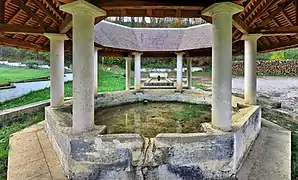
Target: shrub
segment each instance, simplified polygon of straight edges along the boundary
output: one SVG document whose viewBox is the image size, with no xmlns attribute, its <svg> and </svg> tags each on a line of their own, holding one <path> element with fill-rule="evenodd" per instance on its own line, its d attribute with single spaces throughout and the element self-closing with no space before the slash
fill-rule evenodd
<svg viewBox="0 0 298 180">
<path fill-rule="evenodd" d="M 37 68 L 37 67 L 39 64 L 40 63 L 36 60 L 27 60 L 24 62 L 28 68 Z"/>
</svg>

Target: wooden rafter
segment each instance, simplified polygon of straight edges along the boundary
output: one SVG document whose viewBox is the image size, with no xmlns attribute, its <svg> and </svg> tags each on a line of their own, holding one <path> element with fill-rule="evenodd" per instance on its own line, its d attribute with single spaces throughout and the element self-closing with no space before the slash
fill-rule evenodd
<svg viewBox="0 0 298 180">
<path fill-rule="evenodd" d="M 284 20 L 285 18 L 287 22 L 292 26 L 294 26 L 294 24 L 285 12 L 282 11 L 281 13 L 284 18 Z"/>
<path fill-rule="evenodd" d="M 17 18 L 21 11 L 20 10 L 16 12 L 13 16 L 7 23 L 8 24 L 12 23 L 14 20 L 15 19 Z"/>
<path fill-rule="evenodd" d="M 277 26 L 278 28 L 280 25 L 274 18 L 273 20 L 273 21 Z M 290 40 L 291 39 L 287 36 L 284 36 L 288 39 L 289 42 Z"/>
<path fill-rule="evenodd" d="M 41 18 L 37 16 L 37 14 L 31 11 L 25 4 L 22 0 L 12 0 L 13 3 L 20 7 L 21 11 L 22 10 L 30 16 L 33 20 L 37 21 L 40 25 L 40 26 L 44 26 L 44 22 Z"/>
<path fill-rule="evenodd" d="M 275 5 L 280 1 L 278 0 L 268 0 L 264 6 L 265 7 L 262 7 L 260 11 L 247 22 L 248 26 L 250 26 L 257 20 L 261 17 L 261 14 L 262 16 L 264 12 L 268 10 L 271 6 Z"/>
<path fill-rule="evenodd" d="M 253 12 L 257 10 L 263 1 L 264 0 L 258 0 L 254 6 L 250 8 L 250 9 L 247 13 L 244 19 L 244 21 L 245 23 L 247 19 L 251 16 Z M 245 8 L 247 8 L 251 5 L 250 4 L 249 2 Z"/>
<path fill-rule="evenodd" d="M 292 3 L 293 3 L 294 0 L 289 0 L 287 1 L 286 1 L 278 6 L 278 8 L 272 12 L 268 13 L 270 14 L 267 18 L 263 20 L 261 24 L 258 25 L 258 27 L 264 27 L 275 17 L 283 11 L 286 7 Z"/>
<path fill-rule="evenodd" d="M 295 21 L 296 27 L 298 24 L 298 0 L 296 0 L 295 3 L 296 19 L 296 23 Z"/>
<path fill-rule="evenodd" d="M 60 10 L 56 7 L 55 7 L 51 1 L 52 0 L 45 0 L 45 1 L 50 9 L 56 14 L 58 15 L 60 19 L 65 19 L 62 17 L 64 17 Z"/>
<path fill-rule="evenodd" d="M 41 1 L 37 0 L 30 0 L 32 1 L 41 9 L 42 9 L 44 13 L 48 16 L 57 24 L 59 24 L 59 19 L 53 15 L 53 13 L 48 10 L 42 3 Z"/>
</svg>

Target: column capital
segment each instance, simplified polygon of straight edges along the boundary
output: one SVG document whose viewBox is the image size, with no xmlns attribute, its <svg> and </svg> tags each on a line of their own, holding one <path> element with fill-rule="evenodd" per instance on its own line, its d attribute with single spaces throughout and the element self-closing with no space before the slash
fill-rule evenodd
<svg viewBox="0 0 298 180">
<path fill-rule="evenodd" d="M 141 52 L 134 52 L 131 54 L 137 56 L 138 55 L 140 56 L 144 53 Z"/>
<path fill-rule="evenodd" d="M 186 53 L 184 52 L 175 52 L 176 55 L 184 55 Z"/>
<path fill-rule="evenodd" d="M 201 14 L 207 16 L 213 16 L 215 14 L 224 12 L 227 13 L 235 14 L 243 11 L 244 9 L 245 8 L 241 6 L 231 2 L 223 2 L 219 3 L 215 3 L 208 7 L 203 10 Z"/>
<path fill-rule="evenodd" d="M 241 40 L 255 40 L 259 39 L 262 35 L 260 34 L 243 34 L 241 38 Z"/>
<path fill-rule="evenodd" d="M 95 6 L 88 2 L 84 0 L 76 0 L 76 1 L 63 5 L 60 6 L 60 10 L 61 10 L 68 13 L 73 14 L 71 15 L 78 14 L 83 14 L 87 13 L 93 16 L 93 17 L 106 16 L 106 11 L 96 6 Z"/>
<path fill-rule="evenodd" d="M 45 36 L 51 40 L 62 40 L 60 41 L 68 40 L 69 39 L 66 34 L 62 34 L 52 33 L 44 33 L 44 37 Z"/>
<path fill-rule="evenodd" d="M 94 51 L 97 51 L 102 49 L 102 48 L 94 46 Z"/>
</svg>

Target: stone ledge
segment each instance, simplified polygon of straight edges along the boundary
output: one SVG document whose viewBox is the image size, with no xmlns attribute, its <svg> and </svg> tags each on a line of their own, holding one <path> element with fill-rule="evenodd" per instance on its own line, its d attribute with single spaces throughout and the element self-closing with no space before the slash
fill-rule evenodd
<svg viewBox="0 0 298 180">
<path fill-rule="evenodd" d="M 22 118 L 23 116 L 38 112 L 44 110 L 44 108 L 50 105 L 50 100 L 44 100 L 46 101 L 42 101 L 33 103 L 26 105 L 13 108 L 4 110 L 0 110 L 0 126 L 4 124 L 12 122 Z M 67 100 L 71 99 L 72 98 L 68 97 L 64 99 Z"/>
<path fill-rule="evenodd" d="M 195 133 L 181 134 L 175 133 L 159 134 L 154 138 L 144 138 L 137 134 L 104 134 L 104 131 L 97 131 L 75 135 L 71 135 L 71 124 L 66 122 L 71 121 L 71 118 L 65 116 L 57 110 L 46 108 L 46 129 L 68 177 L 74 179 L 80 179 L 88 177 L 88 179 L 117 179 L 132 180 L 143 179 L 145 176 L 154 179 L 162 179 L 162 177 L 172 177 L 172 179 L 187 179 L 190 175 L 197 178 L 234 178 L 234 176 L 244 160 L 252 144 L 260 131 L 261 121 L 261 109 L 257 106 L 247 106 L 243 111 L 236 121 L 233 121 L 233 132 L 225 132 L 214 129 L 209 125 L 207 133 Z M 176 94 L 174 90 L 158 90 L 154 91 L 145 91 L 141 94 L 135 94 L 129 91 L 108 93 L 101 93 L 96 101 L 96 106 L 102 108 L 129 103 L 139 102 L 144 100 L 153 101 L 175 101 L 193 103 L 208 103 L 211 98 L 210 93 L 199 91 L 186 90 L 181 94 Z M 238 98 L 233 98 L 233 105 L 243 102 Z M 69 119 L 65 121 L 64 117 Z"/>
</svg>

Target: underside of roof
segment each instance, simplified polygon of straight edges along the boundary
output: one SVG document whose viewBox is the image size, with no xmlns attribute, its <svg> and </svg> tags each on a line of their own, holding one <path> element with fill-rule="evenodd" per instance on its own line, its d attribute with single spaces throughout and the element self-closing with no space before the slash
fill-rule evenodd
<svg viewBox="0 0 298 180">
<path fill-rule="evenodd" d="M 72 39 L 72 19 L 71 15 L 59 10 L 59 6 L 64 4 L 57 0 L 0 0 L 0 45 L 4 45 L 41 51 L 49 51 L 49 40 L 42 34 L 46 32 L 55 33 L 65 33 Z M 236 0 L 232 2 L 245 6 L 245 10 L 242 12 L 233 16 L 233 53 L 238 54 L 243 53 L 244 44 L 240 37 L 245 33 L 262 34 L 262 37 L 258 39 L 258 52 L 265 52 L 295 47 L 298 47 L 298 39 L 296 35 L 298 32 L 298 25 L 297 21 L 298 17 L 297 9 L 298 5 L 297 0 Z M 107 16 L 152 17 L 200 17 L 204 19 L 208 22 L 212 22 L 212 19 L 201 15 L 201 11 L 213 3 L 222 2 L 224 0 L 202 0 L 198 1 L 188 0 L 180 1 L 176 2 L 168 0 L 160 0 L 152 1 L 146 0 L 142 1 L 136 0 L 129 0 L 125 1 L 121 0 L 89 0 L 90 3 L 101 8 L 107 12 Z M 142 36 L 137 34 L 142 30 L 138 30 L 134 32 L 138 43 L 131 45 L 135 48 L 140 48 L 142 45 Z M 108 52 L 111 54 L 121 55 L 125 52 L 116 48 L 103 49 L 103 53 Z M 191 38 L 183 32 L 181 47 L 191 48 L 192 43 L 183 44 L 187 40 L 183 40 L 184 36 Z M 66 52 L 71 52 L 72 45 L 71 40 L 65 43 Z M 156 48 L 156 45 L 145 44 L 147 49 Z M 94 24 L 96 24 L 106 17 L 97 17 Z M 171 48 L 177 47 L 177 45 L 173 45 Z M 161 42 L 156 41 L 157 45 Z M 153 39 L 149 42 L 155 42 Z M 201 42 L 195 42 L 196 45 Z M 197 33 L 193 32 L 188 33 Z"/>
<path fill-rule="evenodd" d="M 94 28 L 95 32 L 95 43 L 101 46 L 111 48 L 127 50 L 145 52 L 167 52 L 188 51 L 192 50 L 208 48 L 212 47 L 212 25 L 208 23 L 206 24 L 191 27 L 187 28 L 131 28 L 112 23 L 105 21 L 101 21 L 100 23 L 96 24 Z"/>
</svg>

